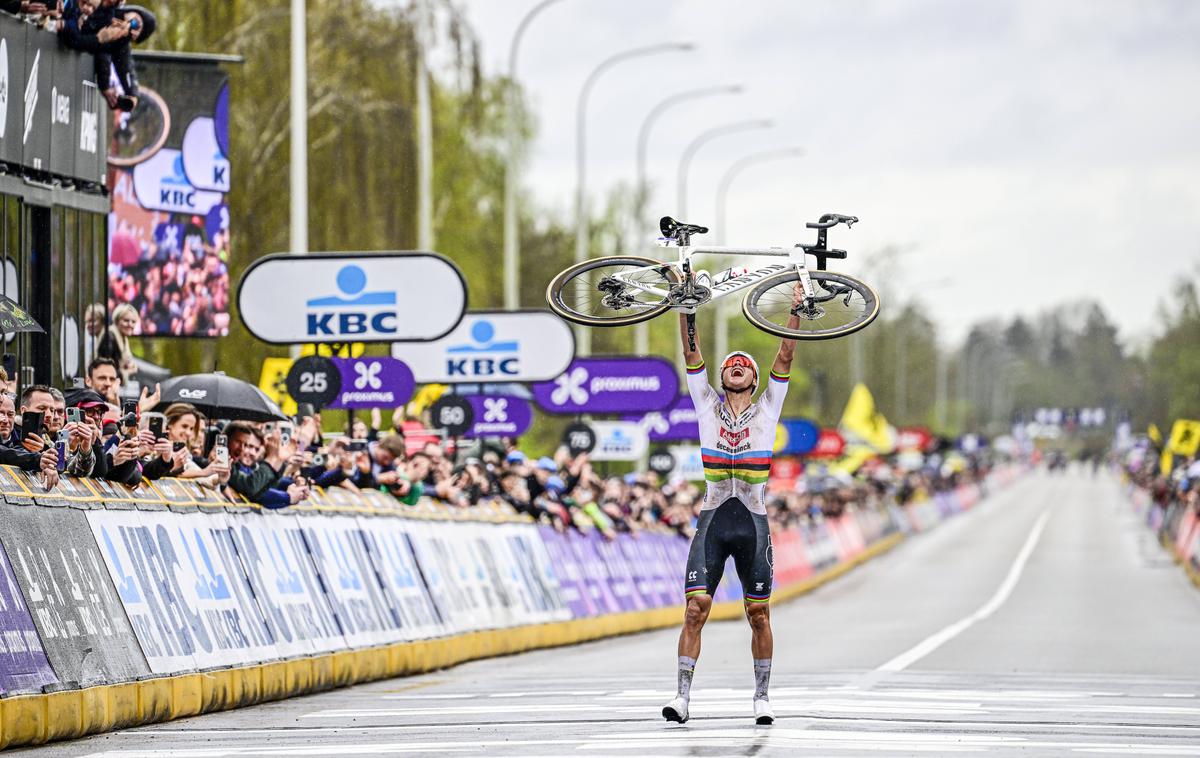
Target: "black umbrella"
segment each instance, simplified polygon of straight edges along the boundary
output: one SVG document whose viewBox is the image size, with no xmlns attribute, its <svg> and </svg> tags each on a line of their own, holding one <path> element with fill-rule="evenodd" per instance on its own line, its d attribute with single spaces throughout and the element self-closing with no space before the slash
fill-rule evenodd
<svg viewBox="0 0 1200 758">
<path fill-rule="evenodd" d="M 34 318 L 14 301 L 6 296 L 0 294 L 0 332 L 8 334 L 22 332 L 44 333 L 44 329 L 38 324 Z"/>
<path fill-rule="evenodd" d="M 266 421 L 287 420 L 286 416 L 275 402 L 253 384 L 228 376 L 220 372 L 186 375 L 169 379 L 161 384 L 161 398 L 156 410 L 163 410 L 171 404 L 176 402 L 189 403 L 211 418 L 252 421 Z"/>
</svg>

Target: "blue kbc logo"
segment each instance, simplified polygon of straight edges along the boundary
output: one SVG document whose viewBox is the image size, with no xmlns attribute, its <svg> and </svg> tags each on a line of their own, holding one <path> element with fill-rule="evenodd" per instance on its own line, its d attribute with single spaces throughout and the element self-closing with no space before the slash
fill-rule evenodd
<svg viewBox="0 0 1200 758">
<path fill-rule="evenodd" d="M 307 334 L 311 336 L 347 336 L 372 334 L 393 334 L 397 333 L 396 292 L 382 291 L 366 292 L 367 276 L 363 269 L 356 265 L 347 265 L 338 272 L 336 282 L 344 296 L 326 296 L 308 300 Z"/>
<path fill-rule="evenodd" d="M 495 326 L 487 319 L 480 319 L 471 326 L 471 336 L 473 344 L 451 346 L 447 348 L 447 375 L 480 378 L 487 377 L 505 377 L 514 376 L 519 373 L 518 360 L 519 345 L 517 341 L 495 341 Z"/>
</svg>

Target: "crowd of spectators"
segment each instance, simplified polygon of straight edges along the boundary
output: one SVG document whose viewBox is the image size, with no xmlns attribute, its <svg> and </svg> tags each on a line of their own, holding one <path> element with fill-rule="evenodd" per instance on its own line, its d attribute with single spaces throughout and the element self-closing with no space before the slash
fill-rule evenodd
<svg viewBox="0 0 1200 758">
<path fill-rule="evenodd" d="M 1174 456 L 1169 474 L 1163 474 L 1160 451 L 1150 445 L 1130 450 L 1123 461 L 1124 468 L 1132 484 L 1145 490 L 1154 506 L 1166 511 L 1174 505 L 1181 505 L 1200 513 L 1200 463 L 1195 456 Z"/>
<path fill-rule="evenodd" d="M 96 85 L 111 108 L 129 112 L 136 107 L 140 95 L 131 45 L 143 43 L 155 32 L 157 22 L 154 14 L 144 7 L 125 4 L 124 0 L 0 0 L 0 10 L 29 19 L 39 25 L 57 32 L 64 46 L 94 55 Z"/>
<path fill-rule="evenodd" d="M 468 450 L 447 451 L 445 441 L 399 409 L 383 430 L 380 413 L 357 419 L 342 432 L 324 431 L 320 414 L 305 410 L 293 420 L 264 423 L 211 420 L 189 403 L 173 403 L 158 412 L 160 393 L 144 387 L 138 399 L 121 398 L 123 379 L 117 361 L 101 356 L 90 363 L 82 385 L 65 391 L 39 385 L 24 388 L 19 398 L 0 393 L 0 462 L 38 473 L 51 488 L 61 474 L 105 479 L 134 487 L 166 476 L 192 480 L 237 502 L 243 499 L 270 508 L 283 508 L 308 501 L 315 487 L 390 492 L 398 509 L 432 501 L 446 508 L 498 507 L 529 516 L 560 531 L 597 529 L 607 537 L 651 527 L 667 528 L 689 537 L 703 501 L 703 483 L 647 472 L 605 477 L 585 454 L 572 455 L 563 447 L 552 456 L 528 457 L 511 438 L 475 444 Z M 882 459 L 873 460 L 853 476 L 819 469 L 772 490 L 766 502 L 773 531 L 841 515 L 848 509 L 886 510 L 888 506 L 921 500 L 983 477 L 988 472 L 982 458 L 933 454 L 915 471 Z"/>
</svg>

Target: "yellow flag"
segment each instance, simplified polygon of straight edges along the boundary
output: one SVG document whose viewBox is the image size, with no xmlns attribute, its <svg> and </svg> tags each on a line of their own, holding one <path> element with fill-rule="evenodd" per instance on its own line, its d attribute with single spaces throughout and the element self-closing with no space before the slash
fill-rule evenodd
<svg viewBox="0 0 1200 758">
<path fill-rule="evenodd" d="M 1195 455 L 1200 446 L 1200 421 L 1184 419 L 1178 419 L 1173 424 L 1168 448 L 1176 455 L 1190 456 Z"/>
<path fill-rule="evenodd" d="M 287 392 L 286 383 L 286 377 L 293 363 L 292 358 L 269 357 L 264 359 L 260 377 L 259 388 L 266 394 L 278 403 L 282 411 L 287 415 L 294 415 L 297 411 L 296 403 Z"/>
<path fill-rule="evenodd" d="M 330 345 L 326 344 L 315 345 L 310 344 L 301 345 L 301 356 L 307 356 L 318 355 L 324 357 L 345 357 L 341 355 L 334 355 Z M 354 358 L 361 357 L 365 352 L 366 343 L 356 343 L 349 343 L 349 357 Z"/>
<path fill-rule="evenodd" d="M 848 474 L 853 474 L 865 463 L 877 455 L 876 451 L 867 445 L 856 445 L 849 448 L 841 459 L 829 466 L 830 472 L 844 472 Z"/>
<path fill-rule="evenodd" d="M 448 386 L 443 384 L 429 384 L 421 387 L 414 395 L 407 405 L 407 412 L 412 416 L 416 416 L 420 414 L 442 396 L 448 390 Z"/>
<path fill-rule="evenodd" d="M 895 435 L 885 417 L 877 411 L 873 397 L 866 385 L 860 383 L 854 387 L 843 413 L 840 423 L 841 429 L 864 442 L 878 453 L 891 453 L 895 447 Z"/>
<path fill-rule="evenodd" d="M 1163 441 L 1161 433 L 1156 424 L 1150 423 L 1147 430 L 1147 437 L 1153 442 L 1156 447 L 1161 448 L 1163 445 Z"/>
</svg>

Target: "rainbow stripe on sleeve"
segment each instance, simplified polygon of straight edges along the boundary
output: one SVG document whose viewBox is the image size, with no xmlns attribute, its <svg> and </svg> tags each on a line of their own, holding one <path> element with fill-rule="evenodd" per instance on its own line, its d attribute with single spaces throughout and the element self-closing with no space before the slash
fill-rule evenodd
<svg viewBox="0 0 1200 758">
<path fill-rule="evenodd" d="M 770 372 L 770 378 L 775 381 L 783 382 L 785 383 L 789 381 L 790 377 L 790 372 L 785 374 L 778 373 L 773 368 Z"/>
<path fill-rule="evenodd" d="M 688 374 L 697 374 L 701 373 L 705 371 L 705 365 L 702 359 L 699 363 L 693 366 L 691 365 L 687 365 L 686 368 Z"/>
<path fill-rule="evenodd" d="M 733 454 L 707 448 L 701 448 L 702 459 L 706 481 L 711 482 L 725 481 L 734 478 L 753 485 L 764 484 L 768 481 L 772 455 L 772 451 L 749 451 Z"/>
</svg>

